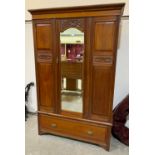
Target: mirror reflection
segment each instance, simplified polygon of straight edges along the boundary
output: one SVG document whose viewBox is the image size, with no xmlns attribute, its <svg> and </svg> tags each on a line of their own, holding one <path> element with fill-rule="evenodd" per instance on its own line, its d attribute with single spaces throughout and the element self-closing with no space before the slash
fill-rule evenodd
<svg viewBox="0 0 155 155">
<path fill-rule="evenodd" d="M 65 32 L 60 33 L 60 39 L 61 45 L 60 49 L 61 59 L 61 104 L 62 110 L 78 112 L 81 112 L 82 114 L 83 102 L 83 96 L 82 98 L 83 90 L 82 76 L 83 70 L 83 65 L 84 45 L 84 33 L 79 30 L 75 28 L 70 28 L 64 31 Z"/>
</svg>

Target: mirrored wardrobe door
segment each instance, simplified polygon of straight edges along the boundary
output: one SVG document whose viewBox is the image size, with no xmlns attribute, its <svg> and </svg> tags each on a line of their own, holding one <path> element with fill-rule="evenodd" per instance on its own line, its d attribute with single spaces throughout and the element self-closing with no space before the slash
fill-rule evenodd
<svg viewBox="0 0 155 155">
<path fill-rule="evenodd" d="M 61 111 L 73 112 L 82 113 L 83 111 L 83 72 L 84 52 L 84 32 L 76 28 L 72 27 L 70 28 L 65 29 L 65 30 L 60 32 L 60 56 L 61 62 L 60 60 L 61 80 Z"/>
</svg>

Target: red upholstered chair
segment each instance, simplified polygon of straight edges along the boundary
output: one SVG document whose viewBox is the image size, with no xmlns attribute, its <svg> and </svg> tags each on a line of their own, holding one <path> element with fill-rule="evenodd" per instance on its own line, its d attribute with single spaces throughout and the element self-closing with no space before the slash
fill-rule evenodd
<svg viewBox="0 0 155 155">
<path fill-rule="evenodd" d="M 125 126 L 126 120 L 127 122 L 127 117 L 129 114 L 129 94 L 124 100 L 117 105 L 113 111 L 113 120 L 112 135 L 116 138 L 123 143 L 127 145 L 129 145 L 129 128 Z"/>
</svg>

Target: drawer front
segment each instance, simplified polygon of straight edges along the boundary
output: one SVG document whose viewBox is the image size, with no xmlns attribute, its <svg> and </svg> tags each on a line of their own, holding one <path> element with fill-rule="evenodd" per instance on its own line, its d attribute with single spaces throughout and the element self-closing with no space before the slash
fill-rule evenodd
<svg viewBox="0 0 155 155">
<path fill-rule="evenodd" d="M 47 132 L 53 133 L 59 135 L 65 136 L 73 138 L 76 138 L 82 140 L 93 142 L 104 144 L 105 143 L 106 145 L 106 137 L 108 133 L 108 129 L 107 127 L 99 126 L 94 125 L 79 121 L 71 120 L 66 119 L 57 117 L 50 116 L 48 115 L 40 114 L 39 117 L 39 123 L 40 129 L 41 129 Z"/>
</svg>

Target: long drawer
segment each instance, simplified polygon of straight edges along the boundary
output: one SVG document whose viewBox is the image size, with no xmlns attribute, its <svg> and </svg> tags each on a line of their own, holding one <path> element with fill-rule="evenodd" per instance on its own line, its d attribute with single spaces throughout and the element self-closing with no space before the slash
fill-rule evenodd
<svg viewBox="0 0 155 155">
<path fill-rule="evenodd" d="M 39 127 L 42 132 L 45 132 L 63 136 L 77 139 L 102 145 L 104 146 L 108 145 L 108 134 L 109 128 L 105 126 L 101 125 L 98 125 L 86 122 L 73 120 L 68 119 L 64 118 L 57 117 L 44 114 L 39 114 Z"/>
</svg>

